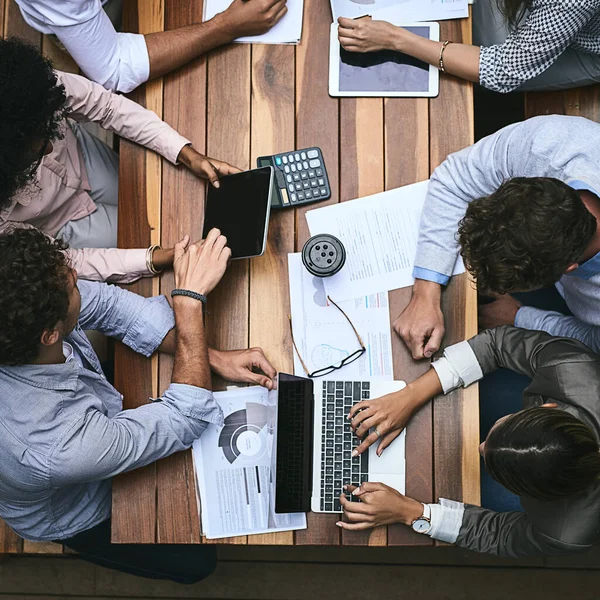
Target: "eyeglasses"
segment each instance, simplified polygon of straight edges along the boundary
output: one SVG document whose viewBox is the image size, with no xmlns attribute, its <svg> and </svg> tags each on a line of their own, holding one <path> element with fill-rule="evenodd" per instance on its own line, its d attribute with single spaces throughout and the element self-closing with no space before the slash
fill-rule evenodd
<svg viewBox="0 0 600 600">
<path fill-rule="evenodd" d="M 366 352 L 366 348 L 361 337 L 348 316 L 328 295 L 326 299 L 342 313 L 352 328 L 360 345 L 360 349 L 347 356 L 337 363 L 330 366 L 318 369 L 311 373 L 301 356 L 294 339 L 291 317 L 289 315 L 289 320 L 292 342 L 295 350 L 302 366 L 305 372 L 309 378 L 314 378 L 329 374 L 357 360 Z"/>
</svg>

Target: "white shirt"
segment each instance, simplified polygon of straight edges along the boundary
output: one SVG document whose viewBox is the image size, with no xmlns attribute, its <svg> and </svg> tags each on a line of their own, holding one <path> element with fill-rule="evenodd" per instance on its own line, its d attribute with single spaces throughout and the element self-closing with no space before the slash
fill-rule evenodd
<svg viewBox="0 0 600 600">
<path fill-rule="evenodd" d="M 103 4 L 102 0 L 16 0 L 25 21 L 32 27 L 44 34 L 54 34 L 59 39 L 87 77 L 112 91 L 127 93 L 146 81 L 150 71 L 149 56 L 144 36 L 140 34 L 126 33 L 118 33 L 102 8 Z"/>
</svg>

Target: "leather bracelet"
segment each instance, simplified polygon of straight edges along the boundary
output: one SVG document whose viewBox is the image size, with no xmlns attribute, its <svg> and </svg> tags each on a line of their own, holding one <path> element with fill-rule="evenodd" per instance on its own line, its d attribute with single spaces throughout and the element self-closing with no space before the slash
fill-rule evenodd
<svg viewBox="0 0 600 600">
<path fill-rule="evenodd" d="M 449 40 L 445 40 L 447 41 L 444 41 L 440 50 L 439 61 L 438 66 L 439 70 L 443 73 L 446 73 L 444 65 L 443 56 L 445 50 L 447 46 L 451 43 L 453 43 Z"/>
<path fill-rule="evenodd" d="M 156 269 L 153 260 L 154 251 L 158 249 L 162 249 L 160 245 L 155 244 L 151 246 L 147 249 L 146 256 L 146 266 L 148 271 L 154 275 L 159 275 L 162 271 L 162 269 Z"/>
<path fill-rule="evenodd" d="M 201 302 L 205 306 L 208 298 L 204 295 L 190 290 L 175 288 L 171 293 L 171 297 L 180 296 L 184 296 L 189 297 Z"/>
</svg>

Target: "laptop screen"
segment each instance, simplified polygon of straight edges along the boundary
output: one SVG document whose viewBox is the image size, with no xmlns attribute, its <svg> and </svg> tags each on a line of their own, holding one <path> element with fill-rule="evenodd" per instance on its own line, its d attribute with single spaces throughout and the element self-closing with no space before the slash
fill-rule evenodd
<svg viewBox="0 0 600 600">
<path fill-rule="evenodd" d="M 313 450 L 314 428 L 314 393 L 312 380 L 281 373 L 278 377 L 278 399 L 277 420 L 275 513 L 310 512 L 312 487 Z"/>
</svg>

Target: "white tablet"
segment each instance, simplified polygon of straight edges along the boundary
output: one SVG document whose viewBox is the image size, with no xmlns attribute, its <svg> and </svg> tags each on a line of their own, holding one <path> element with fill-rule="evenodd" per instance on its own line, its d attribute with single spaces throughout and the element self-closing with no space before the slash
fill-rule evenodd
<svg viewBox="0 0 600 600">
<path fill-rule="evenodd" d="M 334 96 L 365 97 L 436 97 L 439 91 L 439 72 L 437 68 L 407 55 L 394 51 L 382 51 L 367 53 L 348 52 L 341 47 L 338 40 L 338 26 L 335 22 L 331 28 L 330 49 L 329 95 Z M 412 32 L 428 39 L 439 41 L 439 23 L 412 23 L 400 25 Z"/>
</svg>

